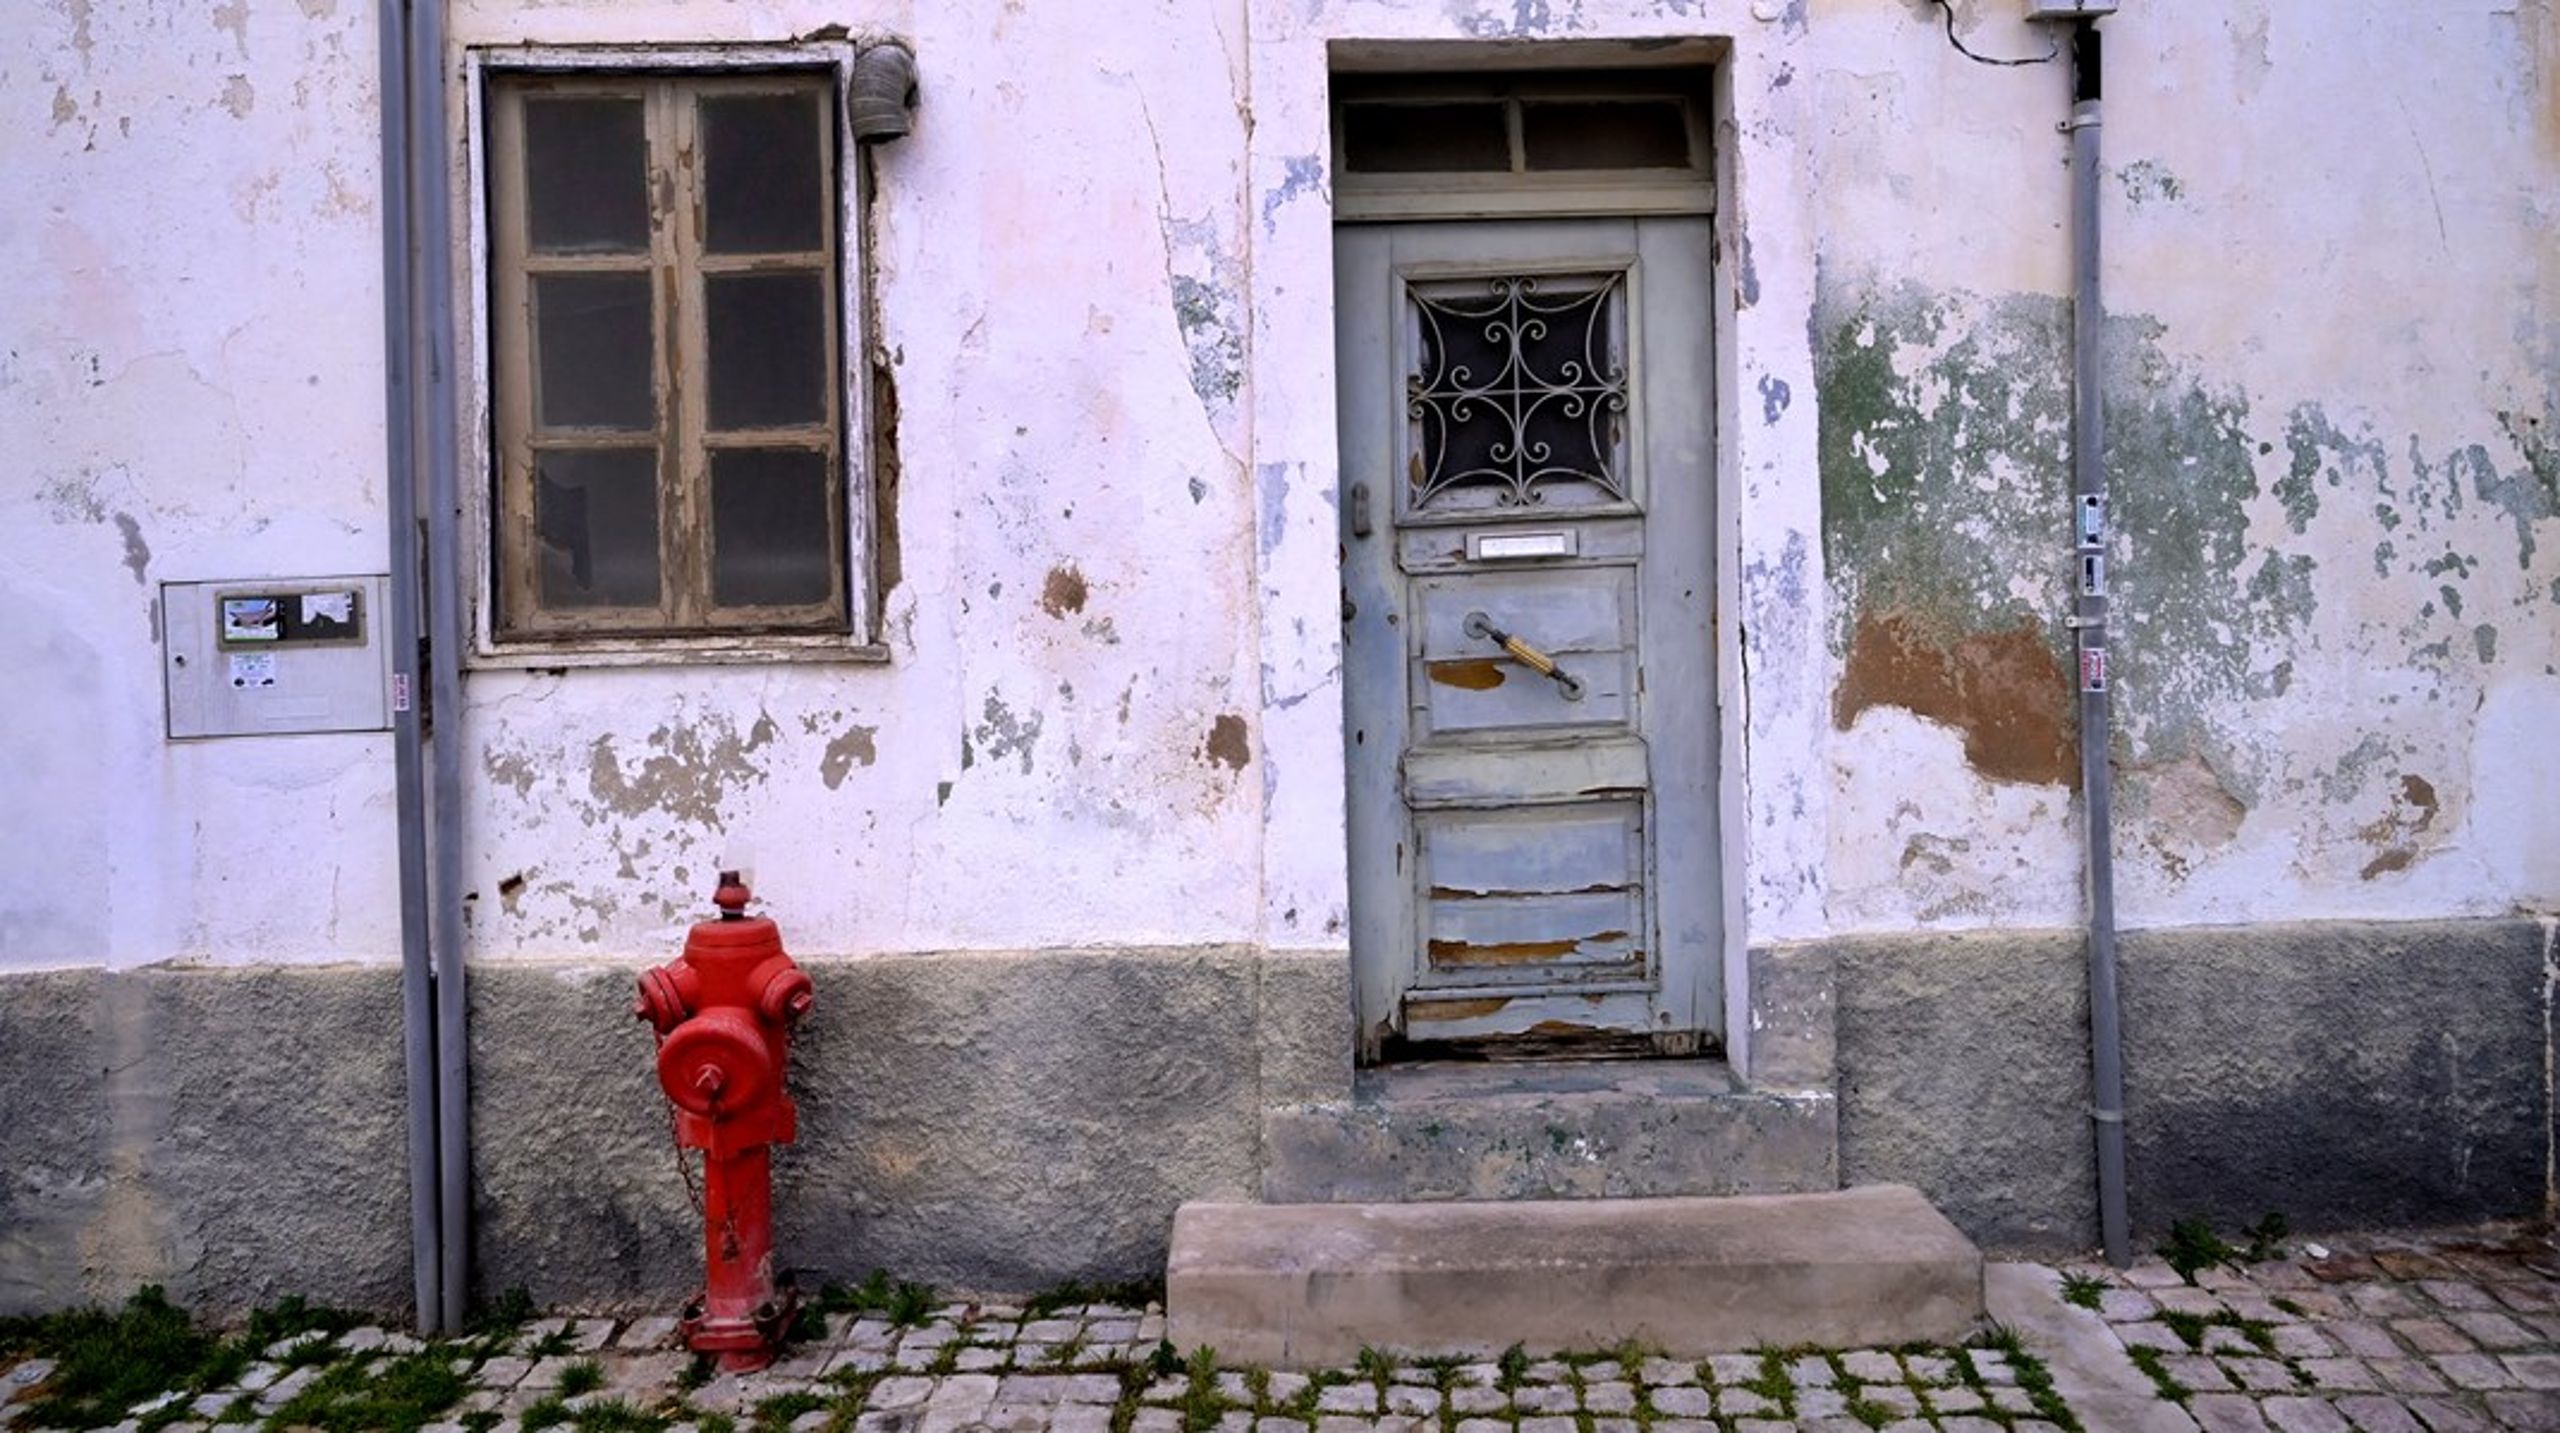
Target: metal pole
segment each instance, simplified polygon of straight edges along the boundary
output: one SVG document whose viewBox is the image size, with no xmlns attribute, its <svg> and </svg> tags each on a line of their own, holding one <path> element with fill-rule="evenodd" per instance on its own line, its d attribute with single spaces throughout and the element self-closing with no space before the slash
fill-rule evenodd
<svg viewBox="0 0 2560 1433">
<path fill-rule="evenodd" d="M 445 0 L 415 0 L 409 44 L 411 104 L 410 157 L 418 252 L 418 380 L 423 387 L 421 444 L 426 466 L 431 793 L 434 828 L 431 881 L 436 976 L 439 1173 L 443 1314 L 445 1326 L 458 1330 L 465 1321 L 470 1289 L 471 1213 L 466 982 L 460 842 L 462 705 L 458 661 L 464 637 L 459 590 L 457 432 L 451 182 L 448 170 Z"/>
<path fill-rule="evenodd" d="M 403 1054 L 407 1089 L 407 1146 L 416 1318 L 421 1334 L 442 1333 L 432 957 L 429 932 L 428 845 L 421 728 L 417 706 L 421 594 L 415 473 L 415 413 L 410 361 L 413 341 L 409 185 L 406 7 L 402 0 L 379 0 L 386 451 L 386 505 L 389 534 L 389 614 L 402 957 Z"/>
<path fill-rule="evenodd" d="M 2076 518 L 2075 628 L 2080 690 L 2079 731 L 2089 914 L 2088 951 L 2095 1137 L 2101 1235 L 2105 1257 L 2118 1268 L 2130 1263 L 2126 1184 L 2123 1078 L 2112 862 L 2107 651 L 2106 502 L 2101 344 L 2099 165 L 2101 125 L 2101 41 L 2093 19 L 2078 20 L 2072 38 L 2074 101 L 2069 123 L 2075 244 L 2073 257 L 2074 479 Z"/>
</svg>

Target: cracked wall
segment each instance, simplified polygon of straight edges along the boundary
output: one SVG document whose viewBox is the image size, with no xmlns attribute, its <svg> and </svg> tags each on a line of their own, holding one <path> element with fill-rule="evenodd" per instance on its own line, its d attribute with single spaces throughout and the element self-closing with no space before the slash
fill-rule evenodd
<svg viewBox="0 0 2560 1433">
<path fill-rule="evenodd" d="M 2547 243 L 2560 150 L 2534 122 L 2550 76 L 2532 49 L 2533 14 L 2487 5 L 2423 19 L 2379 11 L 2342 30 L 2300 5 L 2258 4 L 2225 24 L 2126 16 L 2109 23 L 2104 374 L 2112 505 L 2110 644 L 2120 912 L 2130 925 L 2212 924 L 2316 915 L 2482 915 L 2560 903 L 2560 872 L 2531 792 L 2560 779 L 2544 744 L 2500 739 L 2526 720 L 2560 720 L 2560 570 L 2549 553 L 2560 512 L 2550 443 L 2560 322 Z M 2069 687 L 2069 371 L 2065 193 L 2043 87 L 1994 73 L 1922 70 L 1819 76 L 1862 133 L 1833 150 L 1814 319 L 1837 784 L 1826 911 L 1839 929 L 2072 923 L 2078 919 L 2076 761 L 2045 760 L 2076 723 Z M 1888 135 L 1965 135 L 1965 172 L 1896 149 Z M 2238 125 L 2295 137 L 2284 158 L 2228 141 Z M 2425 77 L 2459 71 L 2499 77 L 2458 99 Z M 2028 38 L 1984 18 L 1977 36 Z"/>
<path fill-rule="evenodd" d="M 1223 942 L 1339 950 L 1344 910 L 1327 66 L 1363 44 L 1708 38 L 1718 47 L 1720 644 L 1731 925 L 1752 942 L 1906 926 L 2063 925 L 2078 919 L 2074 737 L 2063 666 L 2067 199 L 2058 69 L 1971 66 L 1917 0 L 1164 0 L 1104 15 L 1081 6 L 463 0 L 452 21 L 461 45 L 900 35 L 923 60 L 918 130 L 877 154 L 869 235 L 876 367 L 895 387 L 894 553 L 883 604 L 888 662 L 474 672 L 463 715 L 472 945 L 482 956 L 663 955 L 726 862 L 747 861 L 797 947 L 833 953 Z M 2560 901 L 2560 826 L 2529 793 L 2560 788 L 2560 541 L 2560 256 L 2553 249 L 2560 79 L 2549 4 L 2336 7 L 2251 0 L 2209 15 L 2149 6 L 2110 20 L 2107 367 L 2117 502 L 2119 861 L 2126 919 L 2141 924 L 2487 913 Z M 28 183 L 0 222 L 11 274 L 0 405 L 13 466 L 0 538 L 1 657 L 42 694 L 0 714 L 0 771 L 20 813 L 0 835 L 0 965 L 395 958 L 389 740 L 366 735 L 172 745 L 160 737 L 156 591 L 161 580 L 379 570 L 385 561 L 373 17 L 345 0 L 245 0 L 193 18 L 37 0 L 0 14 L 0 160 Z M 1969 44 L 2024 55 L 2044 42 L 2003 3 L 1957 6 Z"/>
<path fill-rule="evenodd" d="M 725 14 L 601 2 L 537 8 L 483 0 L 457 8 L 459 44 L 625 41 L 710 30 L 719 38 L 771 38 L 844 22 L 856 37 L 897 33 L 928 58 L 915 133 L 875 153 L 872 257 L 877 346 L 897 381 L 899 579 L 884 600 L 885 665 L 492 673 L 471 678 L 471 742 L 486 784 L 470 815 L 474 947 L 486 954 L 650 953 L 674 948 L 721 865 L 743 861 L 795 949 L 849 953 L 1255 940 L 1262 787 L 1247 766 L 1256 668 L 1248 589 L 1254 511 L 1245 464 L 1241 8 L 1171 3 L 1106 27 L 1054 7 L 759 4 Z"/>
</svg>

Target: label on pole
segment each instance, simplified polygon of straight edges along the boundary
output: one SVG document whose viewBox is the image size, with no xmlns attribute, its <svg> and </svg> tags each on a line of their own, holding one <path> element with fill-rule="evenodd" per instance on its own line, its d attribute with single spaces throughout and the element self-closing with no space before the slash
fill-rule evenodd
<svg viewBox="0 0 2560 1433">
<path fill-rule="evenodd" d="M 2077 546 L 2083 550 L 2103 548 L 2105 536 L 2105 500 L 2101 495 L 2092 494 L 2079 497 L 2077 511 Z"/>
<path fill-rule="evenodd" d="M 411 706 L 409 673 L 395 671 L 392 675 L 392 709 L 396 712 L 407 712 Z"/>
<path fill-rule="evenodd" d="M 2107 690 L 2107 653 L 2104 647 L 2093 646 L 2080 649 L 2080 689 L 2085 693 L 2099 693 Z"/>
<path fill-rule="evenodd" d="M 2079 593 L 2085 597 L 2102 597 L 2106 596 L 2105 559 L 2102 553 L 2088 552 L 2081 555 Z"/>
</svg>

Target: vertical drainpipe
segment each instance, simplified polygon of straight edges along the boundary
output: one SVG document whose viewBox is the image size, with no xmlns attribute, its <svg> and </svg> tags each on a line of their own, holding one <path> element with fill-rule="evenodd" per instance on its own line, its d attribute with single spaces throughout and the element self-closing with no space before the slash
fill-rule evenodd
<svg viewBox="0 0 2560 1433">
<path fill-rule="evenodd" d="M 386 505 L 389 536 L 389 644 L 394 689 L 393 714 L 402 962 L 403 1055 L 407 1093 L 406 1143 L 416 1319 L 421 1334 L 442 1332 L 441 1268 L 432 956 L 429 931 L 428 838 L 418 672 L 421 597 L 415 461 L 415 414 L 411 362 L 414 328 L 408 149 L 407 19 L 403 0 L 379 0 L 385 387 Z"/>
<path fill-rule="evenodd" d="M 422 390 L 418 410 L 425 472 L 428 592 L 426 627 L 429 670 L 432 849 L 430 888 L 435 967 L 440 1294 L 443 1327 L 451 1331 L 464 1325 L 470 1288 L 471 1227 L 467 1019 L 460 833 L 462 821 L 460 653 L 464 638 L 460 598 L 459 513 L 452 202 L 447 125 L 448 66 L 444 0 L 413 0 L 408 36 L 410 197 L 416 239 L 415 378 Z"/>
<path fill-rule="evenodd" d="M 2106 508 L 2101 343 L 2099 166 L 2101 125 L 2101 39 L 2095 19 L 2083 16 L 2072 30 L 2073 105 L 2069 122 L 2075 246 L 2073 255 L 2074 473 L 2077 599 L 2073 618 L 2079 669 L 2079 732 L 2089 913 L 2088 952 L 2094 1123 L 2102 1243 L 2107 1261 L 2121 1268 L 2130 1262 L 2126 1185 L 2123 1078 L 2113 875 L 2107 667 Z"/>
</svg>

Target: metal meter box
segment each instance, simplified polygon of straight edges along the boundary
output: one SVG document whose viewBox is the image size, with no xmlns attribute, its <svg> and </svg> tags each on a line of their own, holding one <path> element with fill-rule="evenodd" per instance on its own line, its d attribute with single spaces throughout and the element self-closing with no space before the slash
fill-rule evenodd
<svg viewBox="0 0 2560 1433">
<path fill-rule="evenodd" d="M 172 739 L 387 730 L 392 708 L 384 574 L 290 580 L 163 583 L 161 597 L 168 736 Z"/>
</svg>

